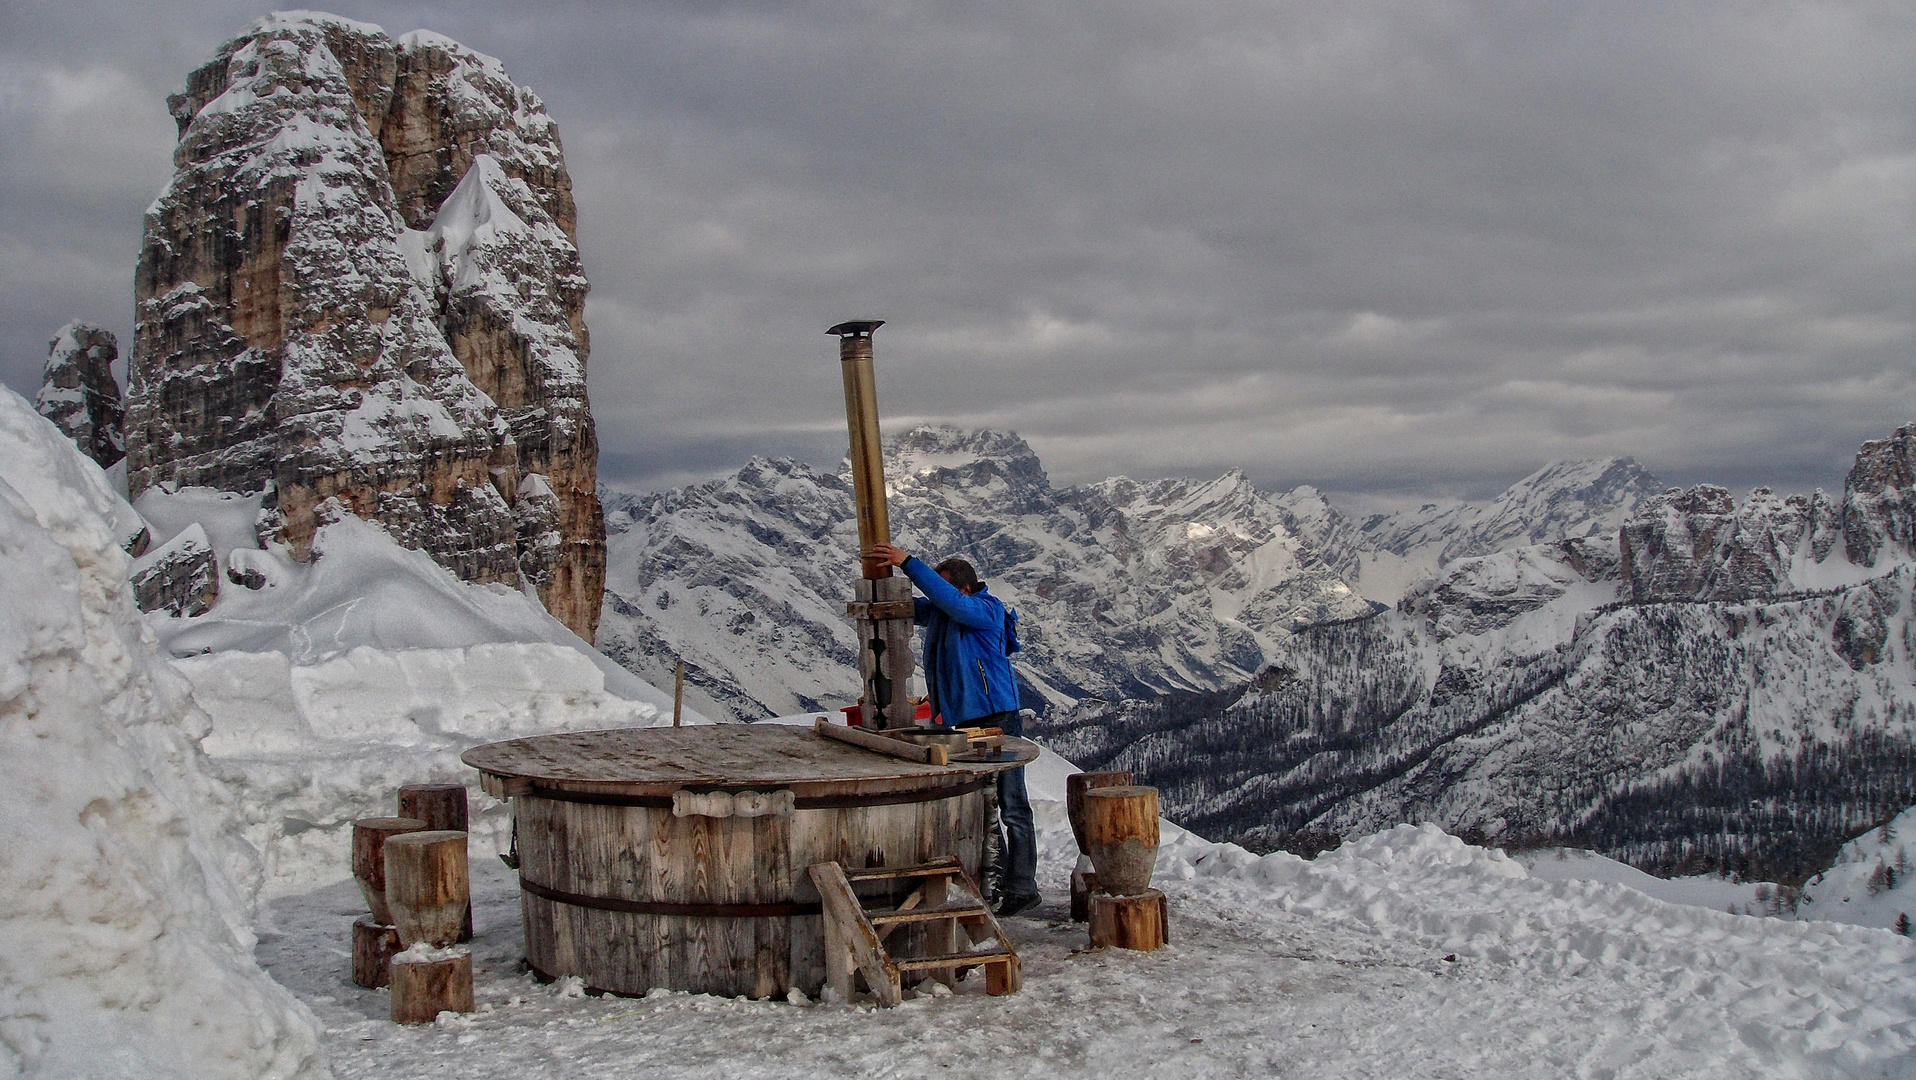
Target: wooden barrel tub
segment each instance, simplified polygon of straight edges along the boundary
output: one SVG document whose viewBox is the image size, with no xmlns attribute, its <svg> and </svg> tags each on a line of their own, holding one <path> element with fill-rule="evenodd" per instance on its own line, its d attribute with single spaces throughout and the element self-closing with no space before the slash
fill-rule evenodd
<svg viewBox="0 0 1916 1080">
<path fill-rule="evenodd" d="M 720 725 L 557 734 L 490 744 L 467 751 L 461 760 L 481 773 L 484 790 L 512 803 L 527 960 L 539 978 L 578 975 L 593 990 L 639 996 L 654 987 L 758 998 L 782 995 L 794 986 L 816 997 L 825 979 L 820 899 L 806 871 L 814 862 L 837 861 L 848 868 L 907 865 L 955 854 L 978 881 L 987 824 L 985 787 L 997 772 L 1036 760 L 1036 745 L 1008 738 L 1003 749 L 963 755 L 942 766 L 908 762 L 821 737 L 809 728 L 774 725 Z"/>
</svg>

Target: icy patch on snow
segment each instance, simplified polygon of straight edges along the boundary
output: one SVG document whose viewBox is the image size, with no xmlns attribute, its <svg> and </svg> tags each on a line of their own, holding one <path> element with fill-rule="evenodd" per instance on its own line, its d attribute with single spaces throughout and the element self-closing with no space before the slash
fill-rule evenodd
<svg viewBox="0 0 1916 1080">
<path fill-rule="evenodd" d="M 0 1073 L 99 1078 L 323 1077 L 313 1016 L 255 964 L 246 897 L 233 879 L 253 876 L 248 852 L 222 828 L 230 808 L 196 744 L 207 723 L 180 680 L 154 653 L 125 584 L 129 560 L 120 545 L 130 508 L 113 503 L 104 475 L 19 396 L 0 388 L 0 780 L 9 794 L 0 834 L 8 871 L 0 877 Z"/>
</svg>

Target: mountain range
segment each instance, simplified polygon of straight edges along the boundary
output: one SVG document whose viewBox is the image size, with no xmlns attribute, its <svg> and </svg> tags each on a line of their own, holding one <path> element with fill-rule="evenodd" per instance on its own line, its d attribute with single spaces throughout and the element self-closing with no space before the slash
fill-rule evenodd
<svg viewBox="0 0 1916 1080">
<path fill-rule="evenodd" d="M 885 440 L 886 471 L 895 539 L 914 553 L 971 558 L 994 592 L 1020 611 L 1025 650 L 1018 658 L 1027 704 L 1044 712 L 1173 692 L 1221 690 L 1257 677 L 1301 628 L 1368 616 L 1456 557 L 1540 539 L 1584 537 L 1614 528 L 1631 507 L 1660 489 L 1654 478 L 1629 459 L 1547 465 L 1489 503 L 1435 506 L 1357 520 L 1309 486 L 1267 495 L 1236 470 L 1213 480 L 1112 478 L 1083 485 L 1053 486 L 1031 446 L 1014 434 L 922 425 Z M 688 698 L 709 714 L 746 719 L 831 707 L 856 698 L 855 641 L 843 612 L 857 559 L 849 477 L 787 459 L 758 458 L 730 477 L 649 495 L 607 492 L 608 586 L 598 645 L 651 681 L 671 678 L 677 660 L 687 665 Z"/>
<path fill-rule="evenodd" d="M 1231 837 L 1252 847 L 1311 850 L 1394 821 L 1431 821 L 1463 834 L 1517 846 L 1564 844 L 1594 848 L 1661 874 L 1717 870 L 1795 882 L 1826 866 L 1840 844 L 1916 803 L 1916 685 L 1912 685 L 1912 461 L 1916 428 L 1862 446 L 1839 499 L 1755 491 L 1739 503 L 1721 486 L 1674 489 L 1636 502 L 1615 530 L 1455 558 L 1383 613 L 1305 629 L 1283 641 L 1260 676 L 1224 690 L 1085 705 L 1037 724 L 1054 747 L 1086 768 L 1129 769 L 1160 788 L 1170 816 L 1206 835 Z M 1500 526 L 1491 535 L 1531 539 Z"/>
</svg>

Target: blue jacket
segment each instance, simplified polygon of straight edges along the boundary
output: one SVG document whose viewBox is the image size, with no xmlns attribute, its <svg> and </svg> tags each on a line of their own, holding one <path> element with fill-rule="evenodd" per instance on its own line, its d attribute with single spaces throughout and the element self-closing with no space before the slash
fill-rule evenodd
<svg viewBox="0 0 1916 1080">
<path fill-rule="evenodd" d="M 915 622 L 924 627 L 924 671 L 934 716 L 942 716 L 945 724 L 960 724 L 1019 707 L 1019 693 L 1006 648 L 1006 609 L 1002 602 L 990 595 L 982 584 L 969 596 L 942 578 L 932 567 L 912 556 L 901 567 L 925 596 L 915 599 Z"/>
</svg>

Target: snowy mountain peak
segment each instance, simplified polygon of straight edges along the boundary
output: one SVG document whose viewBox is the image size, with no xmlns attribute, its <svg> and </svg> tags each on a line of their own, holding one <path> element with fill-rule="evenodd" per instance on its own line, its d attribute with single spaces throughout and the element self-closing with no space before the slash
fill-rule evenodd
<svg viewBox="0 0 1916 1080">
<path fill-rule="evenodd" d="M 1512 485 L 1486 508 L 1461 543 L 1446 546 L 1446 559 L 1486 553 L 1511 546 L 1614 533 L 1637 503 L 1660 492 L 1663 484 L 1632 458 L 1618 458 L 1552 462 Z"/>
<path fill-rule="evenodd" d="M 886 441 L 892 524 L 897 542 L 916 554 L 966 557 L 1028 621 L 1020 664 L 1032 702 L 1065 703 L 1088 696 L 1118 697 L 1154 688 L 1209 688 L 1256 672 L 1275 641 L 1299 625 L 1365 613 L 1371 608 L 1288 527 L 1286 515 L 1237 471 L 1213 480 L 1111 481 L 1053 489 L 1035 452 L 1015 433 L 918 426 Z M 857 539 L 845 475 L 823 475 L 795 462 L 756 458 L 732 477 L 670 492 L 608 497 L 611 569 L 602 646 L 638 671 L 664 673 L 675 656 L 687 659 L 689 690 L 700 707 L 744 717 L 795 712 L 855 696 L 855 645 L 842 615 Z"/>
</svg>

